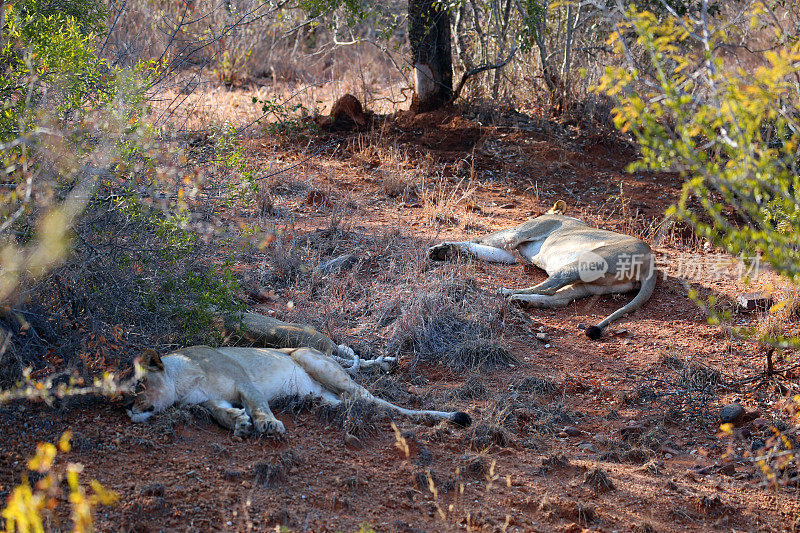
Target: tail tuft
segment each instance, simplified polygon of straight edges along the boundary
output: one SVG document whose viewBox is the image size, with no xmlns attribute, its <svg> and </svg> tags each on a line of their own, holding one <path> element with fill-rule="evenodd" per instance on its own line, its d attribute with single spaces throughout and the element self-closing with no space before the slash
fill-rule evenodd
<svg viewBox="0 0 800 533">
<path fill-rule="evenodd" d="M 585 333 L 589 339 L 593 340 L 597 340 L 601 338 L 603 332 L 603 328 L 599 327 L 595 325 L 596 326 L 591 326 L 585 329 Z"/>
<path fill-rule="evenodd" d="M 455 424 L 461 427 L 467 427 L 471 425 L 472 421 L 471 417 L 467 413 L 461 412 L 457 412 L 453 414 L 451 421 Z"/>
</svg>

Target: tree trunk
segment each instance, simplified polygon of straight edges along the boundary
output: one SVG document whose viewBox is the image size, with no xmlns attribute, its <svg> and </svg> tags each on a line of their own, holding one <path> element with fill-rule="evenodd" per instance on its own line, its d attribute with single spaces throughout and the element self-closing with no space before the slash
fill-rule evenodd
<svg viewBox="0 0 800 533">
<path fill-rule="evenodd" d="M 433 0 L 409 0 L 409 40 L 412 54 L 414 85 L 414 94 L 411 106 L 413 112 L 427 112 L 441 107 L 451 100 L 453 89 L 453 80 L 451 50 L 450 15 L 448 9 L 438 10 L 433 6 L 437 3 Z"/>
</svg>

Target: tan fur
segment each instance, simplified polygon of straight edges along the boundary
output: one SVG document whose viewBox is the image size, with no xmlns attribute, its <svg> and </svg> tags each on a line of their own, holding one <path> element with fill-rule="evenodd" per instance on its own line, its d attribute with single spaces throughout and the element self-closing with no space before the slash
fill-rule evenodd
<svg viewBox="0 0 800 533">
<path fill-rule="evenodd" d="M 280 349 L 254 348 L 214 348 L 206 346 L 195 346 L 176 351 L 162 358 L 152 353 L 144 354 L 143 365 L 147 370 L 143 383 L 143 390 L 135 396 L 127 413 L 134 422 L 143 422 L 155 413 L 163 410 L 174 404 L 199 404 L 207 408 L 215 420 L 222 426 L 233 430 L 236 436 L 245 436 L 253 432 L 277 437 L 285 433 L 284 425 L 272 414 L 269 403 L 276 398 L 290 396 L 314 397 L 329 405 L 338 405 L 344 396 L 359 398 L 407 416 L 424 416 L 447 420 L 467 426 L 470 418 L 464 413 L 404 409 L 374 396 L 351 379 L 341 366 L 329 357 L 314 349 L 304 347 Z"/>
<path fill-rule="evenodd" d="M 638 308 L 648 300 L 654 289 L 656 276 L 652 251 L 646 243 L 637 238 L 591 227 L 580 220 L 564 215 L 567 205 L 560 199 L 546 214 L 528 221 L 516 227 L 503 230 L 466 242 L 446 242 L 429 248 L 429 256 L 435 260 L 443 260 L 455 256 L 465 256 L 497 262 L 515 263 L 519 254 L 523 260 L 544 269 L 550 275 L 547 280 L 532 287 L 520 289 L 500 289 L 501 294 L 509 296 L 512 301 L 532 307 L 561 307 L 585 296 L 626 292 L 638 287 L 639 291 L 632 301 L 585 331 L 590 338 L 598 339 L 609 323 Z M 593 264 L 594 259 L 606 265 L 606 270 L 594 277 L 587 265 Z"/>
<path fill-rule="evenodd" d="M 346 370 L 353 375 L 360 369 L 373 367 L 377 366 L 386 370 L 397 358 L 382 356 L 375 359 L 363 360 L 347 345 L 336 345 L 332 340 L 309 325 L 285 322 L 273 317 L 249 312 L 245 312 L 226 318 L 226 326 L 230 335 L 229 339 L 238 345 L 272 348 L 283 348 L 304 347 L 313 348 L 328 355 L 341 364 L 346 365 Z"/>
</svg>

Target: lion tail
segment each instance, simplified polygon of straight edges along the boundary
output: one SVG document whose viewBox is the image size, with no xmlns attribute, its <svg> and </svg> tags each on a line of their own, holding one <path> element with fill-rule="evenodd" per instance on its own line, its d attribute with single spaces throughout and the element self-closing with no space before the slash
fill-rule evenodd
<svg viewBox="0 0 800 533">
<path fill-rule="evenodd" d="M 627 304 L 604 319 L 596 325 L 586 328 L 585 332 L 588 337 L 593 340 L 597 340 L 601 337 L 604 330 L 610 323 L 630 313 L 639 308 L 648 301 L 652 294 L 656 285 L 657 271 L 651 263 L 649 271 L 649 275 L 642 281 L 640 289 L 636 296 Z"/>
</svg>

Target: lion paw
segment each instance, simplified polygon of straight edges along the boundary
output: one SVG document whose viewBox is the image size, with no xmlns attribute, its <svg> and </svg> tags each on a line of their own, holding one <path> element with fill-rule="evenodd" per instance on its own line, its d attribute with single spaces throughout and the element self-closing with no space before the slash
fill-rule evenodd
<svg viewBox="0 0 800 533">
<path fill-rule="evenodd" d="M 512 294 L 510 296 L 509 301 L 514 304 L 518 305 L 521 307 L 533 307 L 535 306 L 532 300 L 529 296 L 525 295 Z"/>
<path fill-rule="evenodd" d="M 255 428 L 257 432 L 266 436 L 277 437 L 282 437 L 285 433 L 285 428 L 282 422 L 274 418 L 260 417 L 255 421 Z"/>
<path fill-rule="evenodd" d="M 244 419 L 246 420 L 239 419 L 236 423 L 234 430 L 234 437 L 244 438 L 250 436 L 252 433 L 253 427 L 249 419 Z"/>
<path fill-rule="evenodd" d="M 456 243 L 448 242 L 444 242 L 428 248 L 428 254 L 429 258 L 435 261 L 444 261 L 452 259 L 460 254 L 460 249 Z"/>
</svg>

